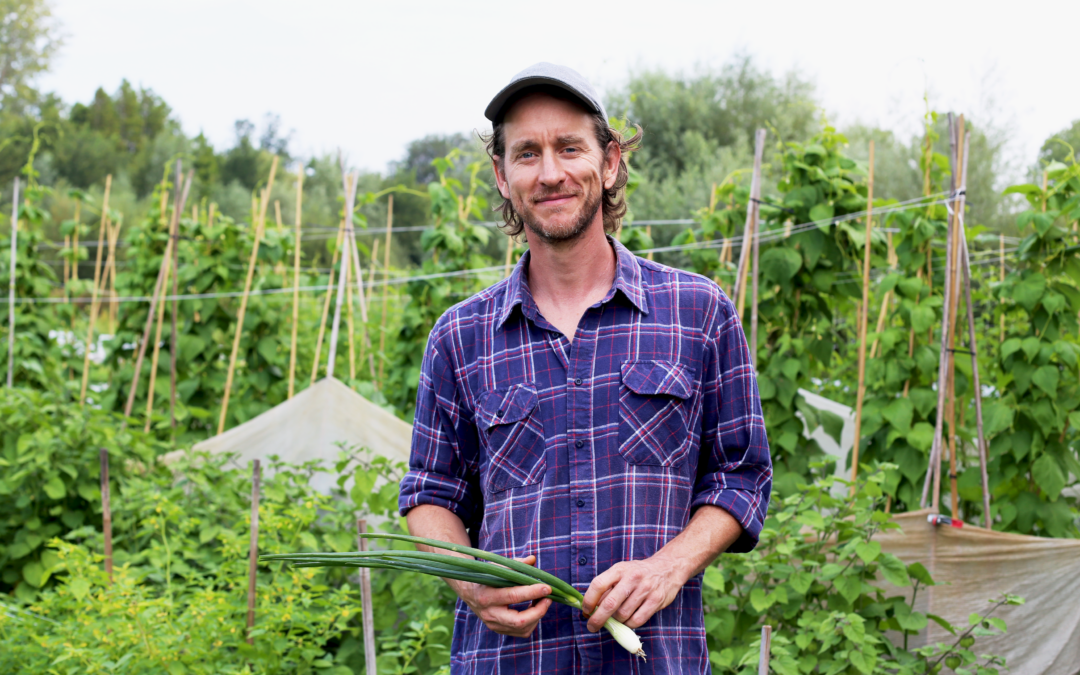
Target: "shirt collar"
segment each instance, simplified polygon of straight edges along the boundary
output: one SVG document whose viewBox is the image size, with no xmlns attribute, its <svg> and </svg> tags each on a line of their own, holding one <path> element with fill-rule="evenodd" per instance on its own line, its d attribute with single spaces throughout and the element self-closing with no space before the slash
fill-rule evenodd
<svg viewBox="0 0 1080 675">
<path fill-rule="evenodd" d="M 616 290 L 621 291 L 640 312 L 649 314 L 648 304 L 643 285 L 641 268 L 638 258 L 616 239 L 608 235 L 607 239 L 616 252 L 616 275 L 613 287 L 600 303 L 606 303 L 612 299 Z M 509 277 L 506 293 L 507 300 L 499 317 L 499 325 L 502 326 L 508 320 L 516 306 L 521 305 L 526 313 L 535 305 L 528 286 L 526 275 L 530 259 L 530 251 L 526 250 L 520 259 Z"/>
</svg>

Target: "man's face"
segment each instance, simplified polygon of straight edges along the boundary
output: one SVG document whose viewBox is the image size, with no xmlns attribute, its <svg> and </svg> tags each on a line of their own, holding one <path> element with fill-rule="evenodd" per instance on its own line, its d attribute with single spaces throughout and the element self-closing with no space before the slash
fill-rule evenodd
<svg viewBox="0 0 1080 675">
<path fill-rule="evenodd" d="M 597 142 L 591 115 L 574 103 L 537 93 L 526 96 L 514 104 L 504 118 L 504 157 L 495 158 L 494 167 L 500 194 L 509 199 L 531 234 L 548 243 L 568 242 L 577 238 L 594 224 L 602 228 L 602 191 L 615 183 L 620 153 L 617 144 L 611 144 L 606 154 Z"/>
</svg>

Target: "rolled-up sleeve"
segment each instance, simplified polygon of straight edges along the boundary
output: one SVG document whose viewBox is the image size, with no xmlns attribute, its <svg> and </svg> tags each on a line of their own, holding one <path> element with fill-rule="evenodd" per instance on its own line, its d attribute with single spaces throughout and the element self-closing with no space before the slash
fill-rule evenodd
<svg viewBox="0 0 1080 675">
<path fill-rule="evenodd" d="M 708 335 L 703 373 L 702 443 L 692 508 L 707 504 L 723 508 L 742 525 L 743 533 L 730 548 L 729 552 L 745 552 L 753 549 L 757 544 L 766 514 L 771 492 L 772 466 L 755 373 L 741 323 L 729 299 L 721 295 L 712 325 L 706 327 Z"/>
<path fill-rule="evenodd" d="M 419 383 L 409 465 L 409 469 L 400 486 L 399 507 L 402 516 L 417 505 L 428 504 L 443 507 L 456 514 L 468 527 L 478 521 L 482 510 L 477 475 L 478 440 L 471 412 L 463 405 L 456 376 L 437 335 L 434 331 L 424 355 Z"/>
</svg>

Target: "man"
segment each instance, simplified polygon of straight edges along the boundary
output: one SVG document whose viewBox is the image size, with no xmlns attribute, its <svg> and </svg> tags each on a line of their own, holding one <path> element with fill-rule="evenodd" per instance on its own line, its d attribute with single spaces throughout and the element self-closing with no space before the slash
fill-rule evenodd
<svg viewBox="0 0 1080 675">
<path fill-rule="evenodd" d="M 402 483 L 400 506 L 414 535 L 465 544 L 524 560 L 566 580 L 585 594 L 584 613 L 543 598 L 551 591 L 544 584 L 502 590 L 449 580 L 459 597 L 452 646 L 451 673 L 707 673 L 709 668 L 703 623 L 700 574 L 722 551 L 749 551 L 757 542 L 771 490 L 771 466 L 755 378 L 741 324 L 729 299 L 710 280 L 636 257 L 611 237 L 625 212 L 626 165 L 623 156 L 641 136 L 625 140 L 612 128 L 593 88 L 571 69 L 540 63 L 522 72 L 490 102 L 485 114 L 495 127 L 488 144 L 508 234 L 524 233 L 529 246 L 510 277 L 447 311 L 432 331 L 422 367 L 409 472 Z M 600 628 L 612 616 L 638 631 L 649 661 L 640 663 Z"/>
</svg>

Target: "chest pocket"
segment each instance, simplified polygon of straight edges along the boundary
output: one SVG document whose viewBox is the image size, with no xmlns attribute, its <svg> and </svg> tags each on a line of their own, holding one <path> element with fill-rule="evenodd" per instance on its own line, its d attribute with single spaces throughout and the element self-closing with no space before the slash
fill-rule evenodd
<svg viewBox="0 0 1080 675">
<path fill-rule="evenodd" d="M 529 384 L 519 384 L 508 388 L 489 391 L 482 394 L 476 411 L 476 419 L 487 453 L 487 469 L 481 473 L 484 490 L 493 493 L 541 482 L 546 472 L 545 442 L 542 422 L 539 417 L 538 398 L 535 388 Z"/>
<path fill-rule="evenodd" d="M 686 457 L 690 444 L 689 421 L 692 377 L 688 368 L 676 362 L 664 361 L 627 361 L 622 364 L 621 374 L 619 430 L 619 453 L 629 464 L 671 467 L 677 465 Z"/>
</svg>

